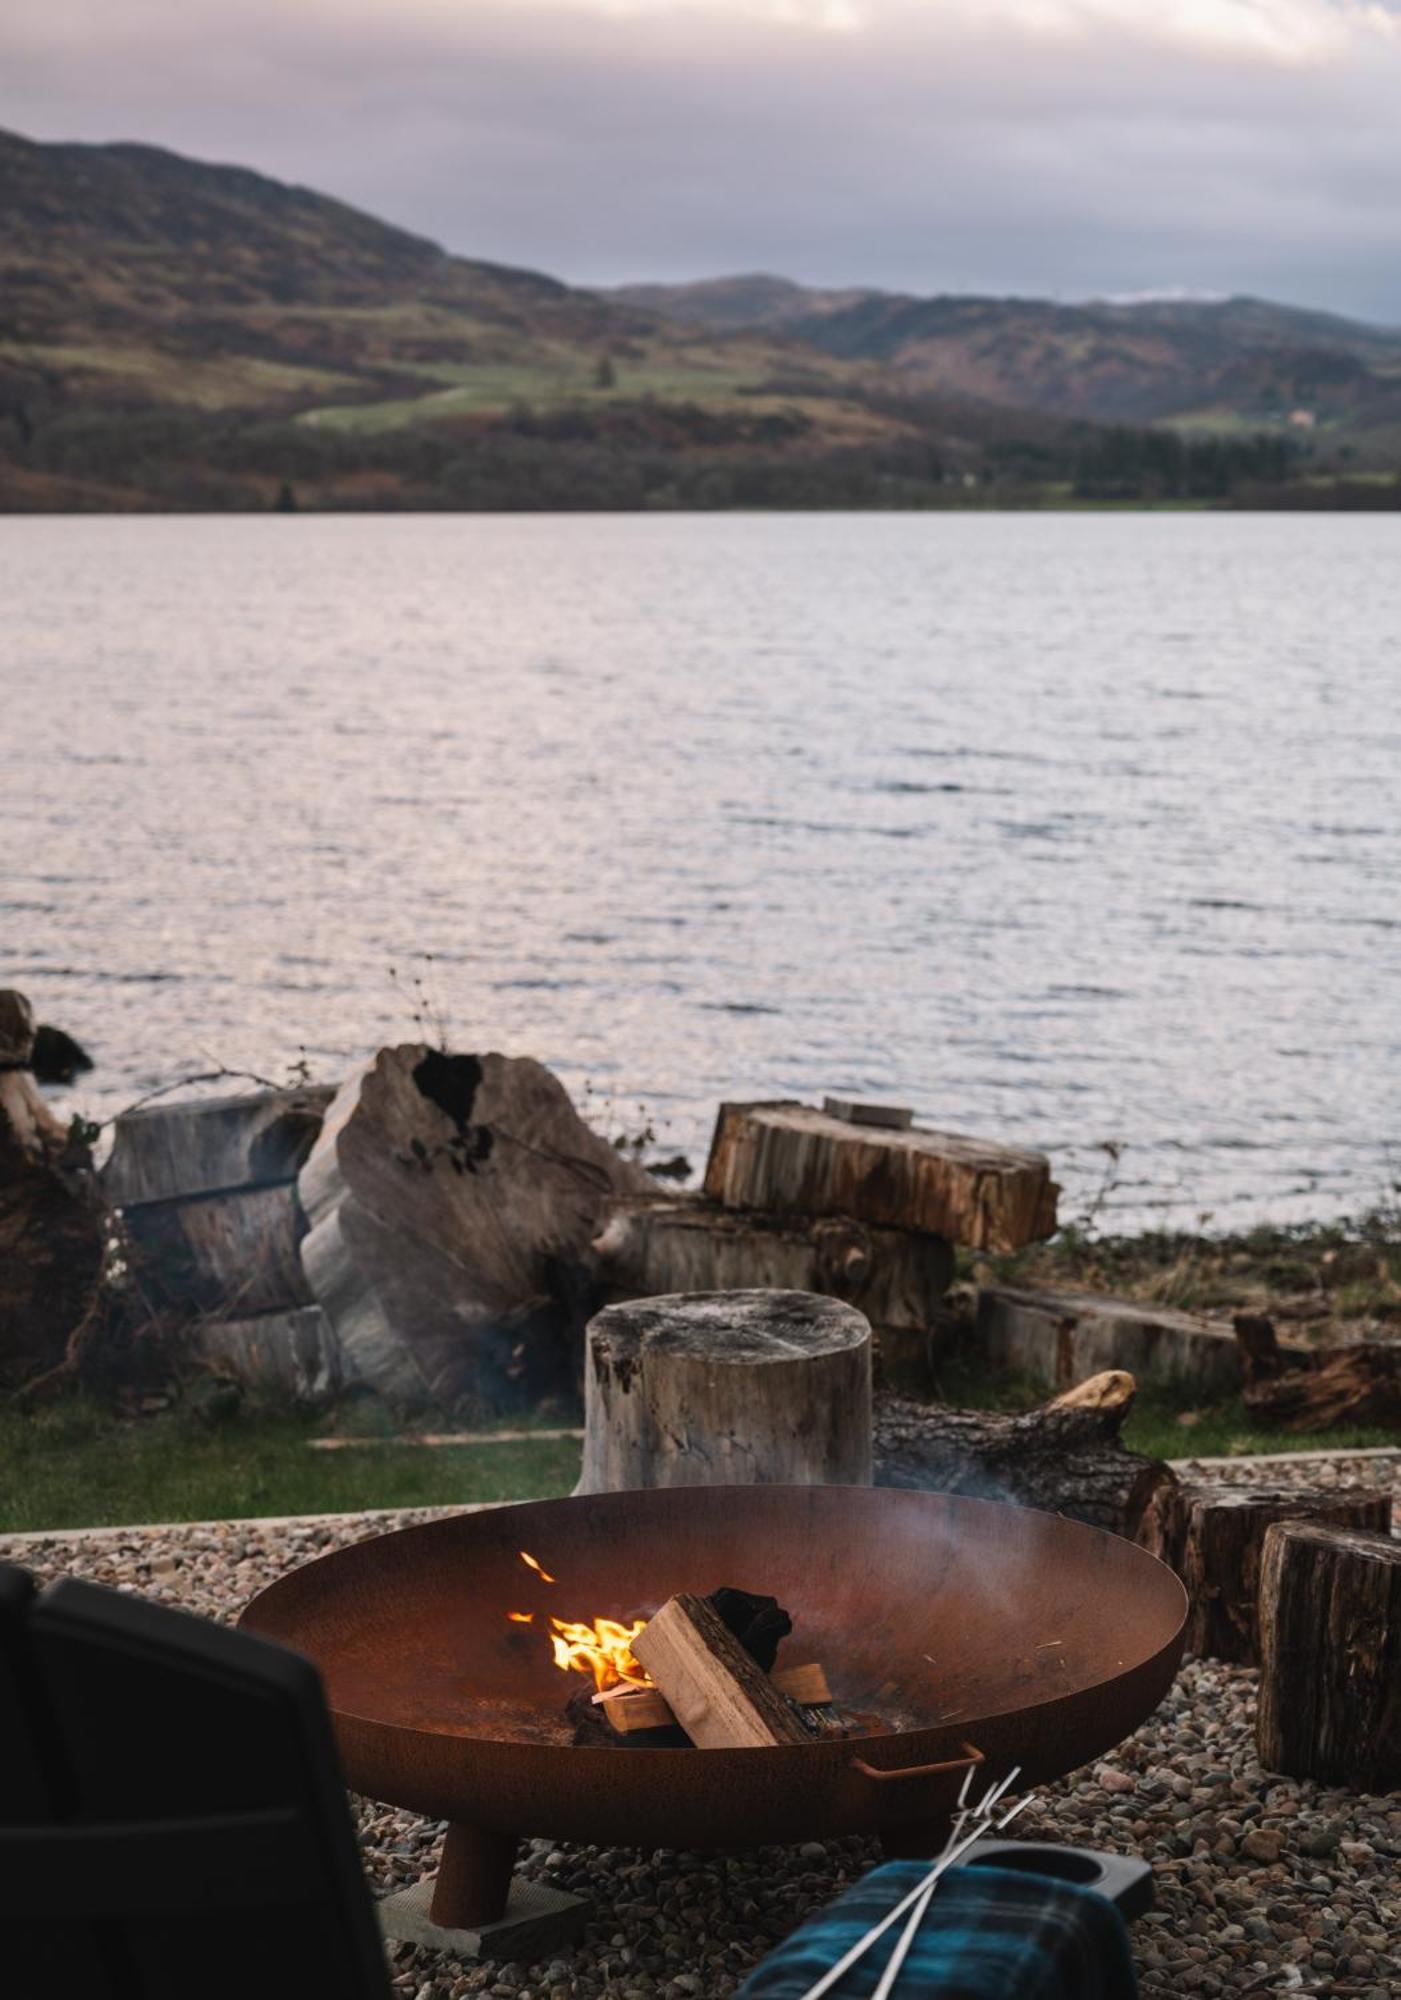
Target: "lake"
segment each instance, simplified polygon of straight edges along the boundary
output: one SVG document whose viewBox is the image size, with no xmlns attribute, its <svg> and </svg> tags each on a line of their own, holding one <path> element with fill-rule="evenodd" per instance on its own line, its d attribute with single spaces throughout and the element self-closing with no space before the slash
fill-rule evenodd
<svg viewBox="0 0 1401 2000">
<path fill-rule="evenodd" d="M 1118 1141 L 1104 1218 L 1226 1225 L 1329 1214 L 1375 1203 L 1395 1176 L 1401 1062 L 1401 524 L 1395 516 L 968 515 L 12 518 L 0 525 L 5 713 L 0 792 L 0 976 L 90 1047 L 100 1067 L 71 1098 L 98 1116 L 182 1073 L 224 1064 L 280 1077 L 301 1053 L 326 1078 L 383 1039 L 412 1039 L 422 997 L 459 1046 L 536 1053 L 605 1121 L 634 1127 L 644 1106 L 663 1144 L 699 1159 L 720 1097 L 859 1093 L 912 1103 L 923 1120 L 1050 1149 L 1076 1216 L 1092 1201 Z"/>
</svg>

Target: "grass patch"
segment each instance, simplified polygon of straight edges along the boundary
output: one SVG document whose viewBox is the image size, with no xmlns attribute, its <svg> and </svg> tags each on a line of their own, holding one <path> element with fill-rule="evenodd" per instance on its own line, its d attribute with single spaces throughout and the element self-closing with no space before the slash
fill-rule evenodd
<svg viewBox="0 0 1401 2000">
<path fill-rule="evenodd" d="M 181 1410 L 129 1421 L 92 1404 L 75 1400 L 31 1417 L 0 1409 L 0 1532 L 347 1511 L 555 1497 L 571 1491 L 578 1477 L 580 1446 L 574 1439 L 542 1439 L 435 1448 L 369 1442 L 329 1452 L 308 1449 L 317 1421 L 293 1416 L 240 1416 L 212 1426 Z"/>
</svg>

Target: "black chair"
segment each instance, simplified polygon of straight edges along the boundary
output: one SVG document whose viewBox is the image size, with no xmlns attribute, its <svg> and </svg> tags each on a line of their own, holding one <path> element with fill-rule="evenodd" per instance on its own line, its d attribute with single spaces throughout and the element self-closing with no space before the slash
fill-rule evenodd
<svg viewBox="0 0 1401 2000">
<path fill-rule="evenodd" d="M 0 1563 L 0 1993 L 8 2000 L 339 2000 L 390 2000 L 385 1956 L 359 1857 L 318 1674 L 309 1662 L 287 1648 L 113 1591 L 66 1579 L 40 1594 L 25 1571 Z"/>
</svg>

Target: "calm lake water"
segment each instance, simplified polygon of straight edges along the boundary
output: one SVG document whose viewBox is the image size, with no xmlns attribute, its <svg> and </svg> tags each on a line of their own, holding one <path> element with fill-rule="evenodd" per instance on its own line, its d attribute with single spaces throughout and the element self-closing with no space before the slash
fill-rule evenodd
<svg viewBox="0 0 1401 2000">
<path fill-rule="evenodd" d="M 858 1092 L 908 1101 L 930 1122 L 1049 1147 L 1079 1211 L 1100 1178 L 1106 1139 L 1126 1146 L 1112 1203 L 1119 1220 L 1293 1218 L 1367 1205 L 1394 1179 L 1401 1057 L 1401 520 L 1321 517 L 872 516 L 9 519 L 0 526 L 5 731 L 0 746 L 0 972 L 99 1058 L 77 1099 L 97 1114 L 210 1059 L 280 1075 L 301 1050 L 325 1077 L 383 1038 L 410 1038 L 416 974 L 459 1045 L 537 1053 L 617 1123 L 647 1107 L 664 1141 L 699 1157 L 720 1097 Z"/>
</svg>

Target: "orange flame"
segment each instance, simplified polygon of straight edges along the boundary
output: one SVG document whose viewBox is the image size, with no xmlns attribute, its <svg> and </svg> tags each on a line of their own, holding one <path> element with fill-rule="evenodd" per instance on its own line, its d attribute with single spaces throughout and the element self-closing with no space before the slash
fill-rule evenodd
<svg viewBox="0 0 1401 2000">
<path fill-rule="evenodd" d="M 640 1663 L 632 1656 L 631 1644 L 648 1622 L 643 1618 L 627 1624 L 603 1617 L 589 1623 L 551 1618 L 554 1663 L 560 1670 L 592 1674 L 599 1693 L 619 1685 L 648 1686 L 652 1684 Z"/>
<path fill-rule="evenodd" d="M 554 1584 L 557 1580 L 545 1571 L 537 1559 L 527 1552 L 521 1550 L 519 1553 L 522 1561 L 539 1575 L 546 1584 Z"/>
<path fill-rule="evenodd" d="M 507 1614 L 509 1620 L 519 1624 L 528 1625 L 533 1623 L 534 1613 L 512 1612 Z"/>
</svg>

